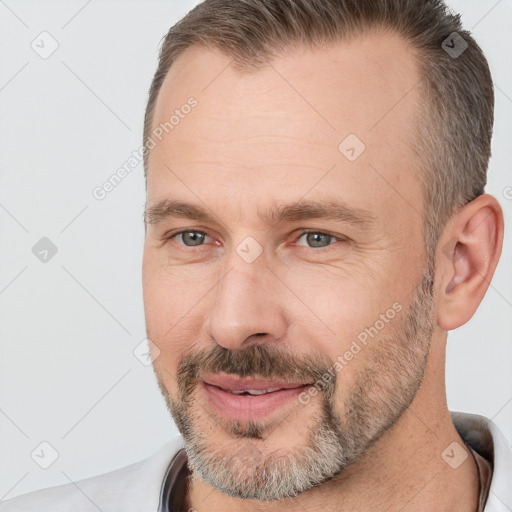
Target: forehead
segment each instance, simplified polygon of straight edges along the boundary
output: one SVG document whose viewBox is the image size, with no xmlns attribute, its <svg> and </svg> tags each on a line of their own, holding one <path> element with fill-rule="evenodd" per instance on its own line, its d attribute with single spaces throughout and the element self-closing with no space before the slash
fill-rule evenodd
<svg viewBox="0 0 512 512">
<path fill-rule="evenodd" d="M 187 179 L 197 192 L 228 201 L 237 195 L 274 202 L 296 199 L 306 193 L 319 197 L 333 191 L 358 207 L 389 208 L 391 200 L 395 210 L 406 209 L 422 200 L 416 173 L 418 162 L 412 146 L 415 129 L 414 108 L 420 100 L 419 87 L 420 80 L 416 59 L 404 40 L 393 34 L 373 33 L 349 42 L 332 44 L 315 49 L 292 48 L 261 69 L 245 73 L 237 72 L 231 64 L 231 59 L 215 50 L 192 48 L 181 54 L 169 71 L 156 102 L 152 129 L 168 125 L 148 157 L 148 200 L 162 199 L 170 193 L 179 191 L 191 197 Z M 181 109 L 192 96 L 196 101 L 194 108 Z M 173 113 L 180 117 L 169 126 L 169 120 Z"/>
</svg>

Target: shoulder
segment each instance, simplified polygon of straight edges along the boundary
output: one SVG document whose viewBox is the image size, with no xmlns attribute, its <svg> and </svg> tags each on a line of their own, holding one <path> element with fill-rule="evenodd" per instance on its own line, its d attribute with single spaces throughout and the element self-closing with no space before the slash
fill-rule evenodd
<svg viewBox="0 0 512 512">
<path fill-rule="evenodd" d="M 119 469 L 110 472 L 85 479 L 33 492 L 0 502 L 0 512 L 99 512 L 128 512 L 132 511 L 143 512 L 154 512 L 158 509 L 162 484 L 167 469 L 174 456 L 183 446 L 182 438 L 178 436 L 169 441 L 150 457 Z"/>
</svg>

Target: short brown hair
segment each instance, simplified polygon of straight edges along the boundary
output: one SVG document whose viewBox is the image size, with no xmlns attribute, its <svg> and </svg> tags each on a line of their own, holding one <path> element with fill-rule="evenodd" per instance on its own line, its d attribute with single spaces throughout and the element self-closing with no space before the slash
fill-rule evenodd
<svg viewBox="0 0 512 512">
<path fill-rule="evenodd" d="M 424 233 L 428 257 L 432 258 L 441 231 L 456 209 L 484 192 L 491 149 L 494 103 L 493 83 L 485 56 L 469 32 L 462 28 L 459 15 L 450 11 L 442 0 L 204 0 L 170 29 L 161 46 L 158 67 L 151 84 L 145 117 L 144 142 L 150 136 L 156 100 L 162 84 L 172 64 L 181 53 L 193 46 L 217 49 L 231 58 L 233 67 L 240 72 L 256 70 L 288 47 L 295 45 L 319 46 L 360 36 L 377 27 L 396 33 L 409 43 L 417 56 L 421 81 L 419 85 L 423 100 L 417 111 L 417 126 L 412 143 L 419 160 L 419 177 L 421 181 L 424 201 L 423 210 Z M 459 56 L 446 50 L 454 46 L 453 32 L 465 49 Z M 147 153 L 143 163 L 147 174 Z"/>
</svg>

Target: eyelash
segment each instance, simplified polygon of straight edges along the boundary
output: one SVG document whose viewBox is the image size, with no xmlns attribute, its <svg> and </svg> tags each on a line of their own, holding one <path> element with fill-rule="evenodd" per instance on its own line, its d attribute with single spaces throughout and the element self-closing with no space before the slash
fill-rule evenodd
<svg viewBox="0 0 512 512">
<path fill-rule="evenodd" d="M 304 236 L 310 234 L 317 234 L 326 236 L 330 237 L 336 241 L 340 242 L 344 242 L 348 241 L 348 238 L 341 236 L 337 236 L 330 233 L 321 231 L 313 230 L 305 230 L 300 233 L 296 239 L 297 242 Z M 209 236 L 206 232 L 199 230 L 189 229 L 185 229 L 187 230 L 182 230 L 175 233 L 172 233 L 166 236 L 166 240 L 171 240 L 183 234 L 188 233 L 198 233 L 202 235 Z M 324 247 L 320 247 L 298 246 L 313 249 L 317 252 L 328 250 L 330 246 L 335 244 L 331 243 Z M 179 244 L 190 249 L 197 249 L 201 248 L 205 244 L 201 244 L 197 246 L 188 246 L 184 244 Z"/>
</svg>

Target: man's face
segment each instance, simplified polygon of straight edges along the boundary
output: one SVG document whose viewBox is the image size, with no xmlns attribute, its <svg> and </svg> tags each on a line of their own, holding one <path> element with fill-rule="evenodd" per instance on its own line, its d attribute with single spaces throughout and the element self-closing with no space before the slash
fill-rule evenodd
<svg viewBox="0 0 512 512">
<path fill-rule="evenodd" d="M 423 376 L 432 330 L 431 269 L 426 269 L 422 229 L 422 196 L 417 175 L 418 161 L 411 147 L 419 76 L 406 44 L 395 37 L 374 35 L 351 43 L 288 54 L 259 71 L 239 75 L 221 54 L 197 48 L 183 53 L 171 68 L 157 100 L 153 127 L 166 123 L 178 108 L 179 119 L 151 152 L 148 165 L 147 196 L 148 221 L 143 266 L 144 297 L 148 336 L 161 352 L 153 363 L 160 387 L 186 444 L 190 465 L 207 483 L 229 495 L 253 499 L 279 499 L 302 492 L 336 475 L 359 458 L 398 419 L 414 397 Z M 194 108 L 181 108 L 194 96 Z"/>
</svg>

